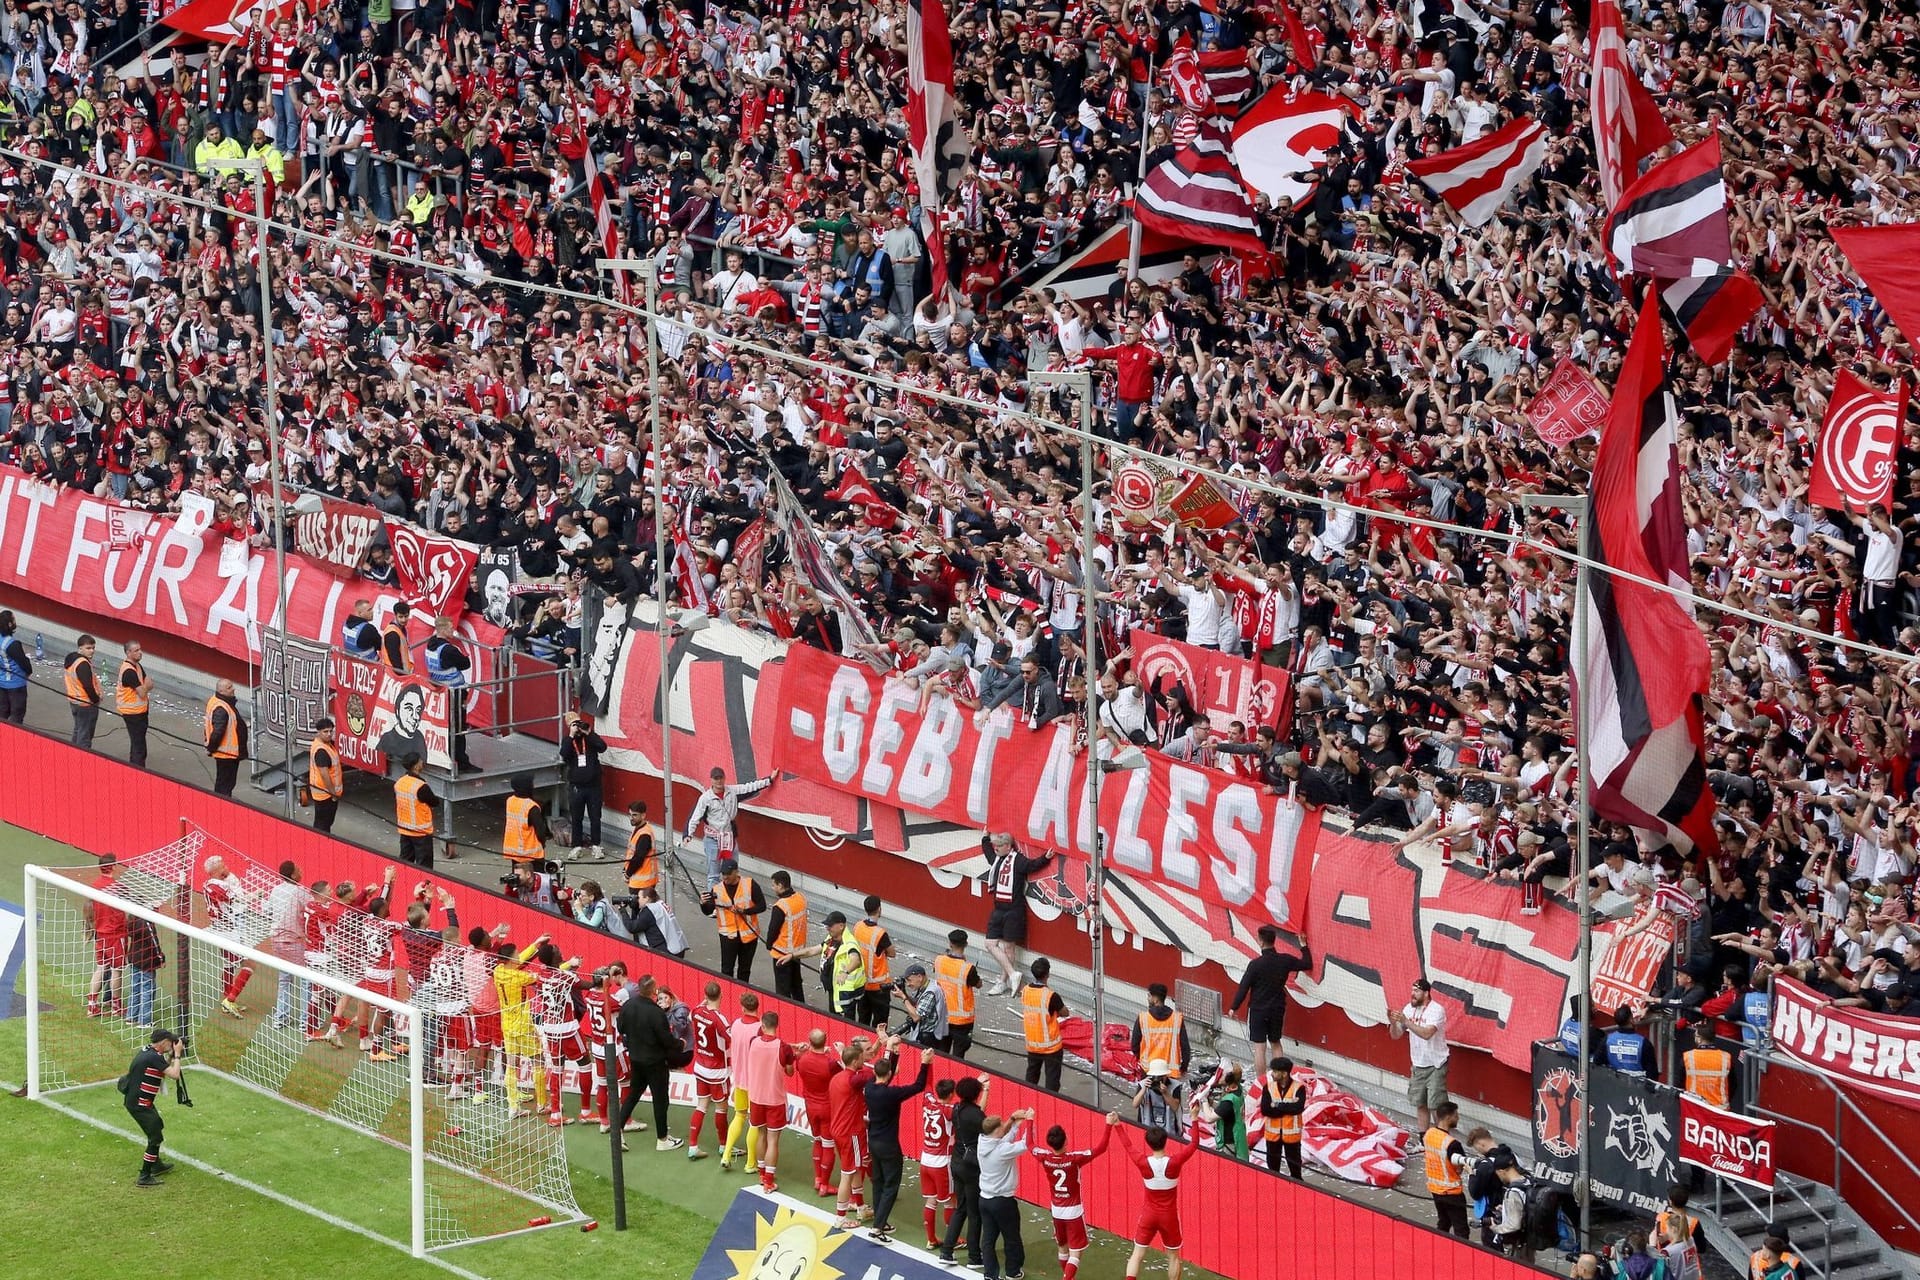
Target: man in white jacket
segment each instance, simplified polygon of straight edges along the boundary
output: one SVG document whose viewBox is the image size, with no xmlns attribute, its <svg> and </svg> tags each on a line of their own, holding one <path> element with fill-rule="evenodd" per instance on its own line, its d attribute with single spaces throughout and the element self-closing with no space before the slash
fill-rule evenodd
<svg viewBox="0 0 1920 1280">
<path fill-rule="evenodd" d="M 982 1231 L 982 1254 L 986 1280 L 1019 1280 L 1023 1275 L 1025 1256 L 1018 1195 L 1018 1159 L 1027 1149 L 1023 1127 L 1035 1114 L 1030 1110 L 1015 1111 L 1007 1120 L 991 1115 L 983 1122 L 977 1150 Z M 1004 1241 L 1004 1273 L 996 1249 L 996 1241 Z"/>
</svg>

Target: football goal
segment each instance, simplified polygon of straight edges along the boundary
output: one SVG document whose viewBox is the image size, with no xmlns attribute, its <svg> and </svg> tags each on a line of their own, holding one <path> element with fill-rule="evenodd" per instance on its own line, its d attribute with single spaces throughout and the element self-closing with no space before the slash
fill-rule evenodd
<svg viewBox="0 0 1920 1280">
<path fill-rule="evenodd" d="M 177 1031 L 185 1050 L 183 1079 L 191 1109 L 167 1091 L 160 1099 L 169 1153 L 339 1225 L 407 1249 L 413 1256 L 510 1233 L 583 1220 L 572 1189 L 562 1131 L 510 1100 L 496 1055 L 473 1043 L 467 997 L 474 981 L 491 982 L 490 958 L 424 928 L 409 929 L 309 891 L 228 854 L 217 883 L 204 872 L 212 839 L 196 831 L 167 847 L 118 864 L 115 873 L 30 866 L 26 871 L 27 1096 L 95 1125 L 135 1135 L 116 1083 L 156 1026 Z M 302 951 L 314 915 L 339 939 L 358 938 L 350 963 L 343 944 Z M 290 947 L 284 930 L 296 915 L 308 923 Z"/>
</svg>

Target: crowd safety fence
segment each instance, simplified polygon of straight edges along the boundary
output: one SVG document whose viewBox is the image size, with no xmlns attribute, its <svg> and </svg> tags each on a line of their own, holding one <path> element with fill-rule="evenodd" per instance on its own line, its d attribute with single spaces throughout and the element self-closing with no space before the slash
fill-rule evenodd
<svg viewBox="0 0 1920 1280">
<path fill-rule="evenodd" d="M 0 724 L 0 775 L 9 779 L 0 819 L 99 856 L 142 854 L 179 838 L 183 822 L 262 862 L 294 861 L 303 881 L 377 881 L 393 866 L 410 885 L 421 873 L 393 859 L 182 784 L 14 727 Z M 1236 1280 L 1300 1273 L 1321 1280 L 1393 1280 L 1411 1274 L 1430 1280 L 1515 1280 L 1541 1272 L 1410 1222 L 1209 1152 L 1186 1166 L 1181 1201 L 1187 1261 Z M 519 943 L 549 933 L 564 953 L 581 955 L 592 965 L 623 959 L 635 977 L 646 972 L 684 998 L 696 998 L 708 980 L 720 980 L 728 1013 L 736 1012 L 742 987 L 708 970 L 647 950 L 463 882 L 428 875 L 457 895 L 464 923 L 505 924 Z M 1140 1175 L 1117 1151 L 1090 1165 L 1083 1180 L 1088 1221 L 1097 1228 L 1128 1235 L 1143 1204 Z M 1060 1123 L 1074 1145 L 1092 1143 L 1105 1123 L 1100 1111 L 1005 1077 L 995 1077 L 988 1097 L 993 1115 L 1033 1108 L 1039 1132 Z M 762 1008 L 780 1012 L 783 1032 L 798 1040 L 805 1029 L 823 1025 L 836 1040 L 860 1030 L 816 1009 L 761 994 Z M 1020 1198 L 1036 1206 L 1048 1203 L 1039 1170 L 1029 1164 L 1023 1171 Z M 937 1060 L 932 1078 L 978 1073 L 977 1065 Z M 902 1126 L 911 1153 L 918 1126 L 910 1115 Z"/>
</svg>

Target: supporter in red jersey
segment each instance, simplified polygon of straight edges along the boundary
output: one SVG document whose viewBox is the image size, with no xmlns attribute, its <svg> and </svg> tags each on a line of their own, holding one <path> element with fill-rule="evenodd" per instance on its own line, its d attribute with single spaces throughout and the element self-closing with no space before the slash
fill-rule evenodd
<svg viewBox="0 0 1920 1280">
<path fill-rule="evenodd" d="M 1120 1122 L 1117 1111 L 1107 1116 L 1107 1126 L 1091 1150 L 1067 1150 L 1067 1131 L 1060 1125 L 1053 1125 L 1046 1134 L 1046 1146 L 1030 1153 L 1040 1165 L 1047 1180 L 1054 1233 L 1063 1280 L 1075 1280 L 1081 1256 L 1088 1243 L 1081 1179 L 1081 1169 L 1106 1151 L 1114 1129 Z"/>
<path fill-rule="evenodd" d="M 1109 1116 L 1110 1127 L 1117 1130 L 1120 1142 L 1143 1177 L 1146 1201 L 1133 1233 L 1134 1247 L 1125 1272 L 1129 1280 L 1136 1280 L 1149 1248 L 1157 1239 L 1168 1255 L 1168 1280 L 1179 1280 L 1183 1239 L 1179 1218 L 1178 1195 L 1180 1170 L 1199 1148 L 1198 1143 L 1187 1143 L 1169 1151 L 1167 1132 L 1158 1126 L 1149 1127 L 1144 1133 L 1145 1151 L 1135 1152 L 1126 1128 L 1119 1125 L 1116 1112 Z"/>
<path fill-rule="evenodd" d="M 835 1145 L 831 1129 L 830 1108 L 830 1089 L 832 1080 L 844 1070 L 839 1054 L 828 1048 L 826 1031 L 817 1028 L 811 1031 L 805 1046 L 796 1046 L 795 1076 L 805 1103 L 808 1126 L 813 1136 L 815 1195 L 822 1197 L 834 1194 Z"/>
</svg>

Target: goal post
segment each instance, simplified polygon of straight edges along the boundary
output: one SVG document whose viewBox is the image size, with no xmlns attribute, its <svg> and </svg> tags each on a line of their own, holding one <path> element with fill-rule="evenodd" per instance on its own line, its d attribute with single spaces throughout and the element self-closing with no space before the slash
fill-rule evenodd
<svg viewBox="0 0 1920 1280">
<path fill-rule="evenodd" d="M 584 1217 L 574 1202 L 561 1132 L 520 1117 L 478 1089 L 472 1100 L 450 1098 L 429 1073 L 465 1045 L 447 1036 L 448 1015 L 430 999 L 382 994 L 344 973 L 323 971 L 275 952 L 267 943 L 265 915 L 255 909 L 220 930 L 193 922 L 192 867 L 200 845 L 188 839 L 129 861 L 110 889 L 88 883 L 95 871 L 26 867 L 25 956 L 27 1096 L 132 1135 L 114 1083 L 155 1026 L 178 1030 L 195 1108 L 186 1110 L 162 1095 L 169 1145 L 323 1218 L 378 1237 L 421 1258 L 434 1250 Z M 390 1035 L 370 1052 L 335 1046 L 314 1018 L 355 1007 L 377 1029 L 384 1018 Z M 122 948 L 97 940 L 91 925 L 97 911 L 121 912 L 129 923 Z M 244 989 L 274 1009 L 255 1012 L 238 1003 Z"/>
</svg>

